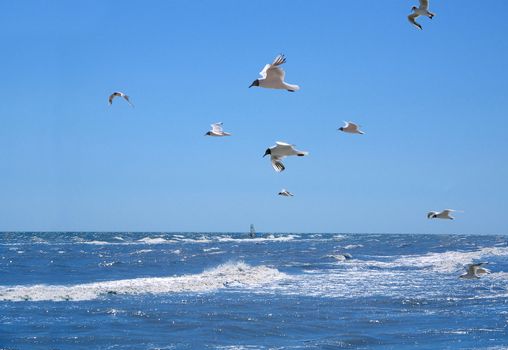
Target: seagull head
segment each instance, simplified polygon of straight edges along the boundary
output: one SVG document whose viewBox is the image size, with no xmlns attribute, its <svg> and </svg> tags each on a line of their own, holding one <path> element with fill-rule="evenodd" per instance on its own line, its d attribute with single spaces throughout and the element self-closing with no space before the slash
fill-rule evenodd
<svg viewBox="0 0 508 350">
<path fill-rule="evenodd" d="M 414 5 L 411 9 L 412 12 L 416 11 L 418 8 L 415 6 Z"/>
<path fill-rule="evenodd" d="M 262 156 L 265 157 L 267 155 L 271 155 L 271 151 L 269 147 L 267 150 L 266 148 L 265 154 Z"/>
<path fill-rule="evenodd" d="M 344 129 L 344 127 L 339 127 L 338 130 L 343 131 Z"/>
<path fill-rule="evenodd" d="M 211 136 L 212 135 L 211 131 L 209 131 L 203 136 Z"/>
<path fill-rule="evenodd" d="M 256 79 L 256 80 L 252 82 L 252 83 L 249 87 L 249 88 L 253 86 L 259 86 L 259 79 Z"/>
</svg>

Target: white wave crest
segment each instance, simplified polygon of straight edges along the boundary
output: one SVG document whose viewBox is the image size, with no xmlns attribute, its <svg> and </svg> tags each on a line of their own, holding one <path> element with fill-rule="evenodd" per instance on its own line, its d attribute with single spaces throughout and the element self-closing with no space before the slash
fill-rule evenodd
<svg viewBox="0 0 508 350">
<path fill-rule="evenodd" d="M 145 294 L 180 293 L 184 292 L 197 293 L 211 292 L 218 289 L 230 287 L 241 288 L 256 288 L 271 285 L 279 281 L 290 278 L 285 274 L 280 272 L 276 269 L 262 265 L 253 267 L 242 262 L 230 262 L 197 274 L 171 277 L 141 278 L 110 281 L 90 283 L 67 286 L 60 285 L 0 286 L 0 299 L 6 301 L 64 301 L 68 300 L 77 301 L 91 300 L 108 295 L 132 295 Z"/>
<path fill-rule="evenodd" d="M 485 247 L 478 250 L 472 251 L 448 251 L 440 253 L 429 253 L 422 255 L 410 255 L 402 256 L 390 262 L 374 261 L 365 261 L 364 264 L 384 268 L 410 267 L 427 268 L 437 272 L 446 273 L 456 272 L 458 270 L 462 270 L 464 266 L 475 261 L 495 256 L 508 256 L 508 247 Z"/>
<path fill-rule="evenodd" d="M 349 244 L 351 245 L 347 245 L 342 249 L 347 249 L 347 250 L 351 249 L 360 248 L 364 246 L 361 244 Z"/>
<path fill-rule="evenodd" d="M 169 243 L 173 243 L 173 241 L 170 241 L 165 239 L 161 237 L 154 237 L 156 238 L 149 237 L 145 237 L 140 239 L 136 242 L 146 243 L 144 244 L 160 244 Z"/>
</svg>

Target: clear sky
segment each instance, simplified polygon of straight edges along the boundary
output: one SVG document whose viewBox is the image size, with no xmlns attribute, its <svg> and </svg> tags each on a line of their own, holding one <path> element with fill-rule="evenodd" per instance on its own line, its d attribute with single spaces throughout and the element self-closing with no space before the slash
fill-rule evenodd
<svg viewBox="0 0 508 350">
<path fill-rule="evenodd" d="M 434 19 L 419 18 L 423 31 L 411 27 L 406 17 L 417 0 L 283 1 L 29 1 L 3 1 L 0 6 L 0 187 L 0 230 L 145 231 L 247 231 L 251 222 L 262 232 L 508 233 L 508 29 L 506 0 L 430 1 Z M 266 63 L 270 63 L 278 53 L 286 54 L 286 81 L 302 86 L 297 93 L 248 87 Z M 262 153 L 280 139 L 310 152 L 309 157 L 285 159 L 286 172 L 275 173 Z M 426 220 L 426 211 L 448 208 L 464 210 L 454 221 Z M 349 135 L 336 131 L 344 119 L 358 122 L 367 134 Z M 222 121 L 231 138 L 203 137 L 211 123 Z M 130 95 L 135 109 L 117 99 L 110 108 L 106 97 L 116 89 Z M 276 196 L 282 187 L 296 194 L 291 198 Z"/>
</svg>

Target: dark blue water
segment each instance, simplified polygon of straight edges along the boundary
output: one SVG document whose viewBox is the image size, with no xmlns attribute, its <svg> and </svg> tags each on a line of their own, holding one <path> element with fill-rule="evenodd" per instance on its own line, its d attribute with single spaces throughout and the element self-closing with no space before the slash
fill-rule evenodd
<svg viewBox="0 0 508 350">
<path fill-rule="evenodd" d="M 508 240 L 506 236 L 414 235 L 267 234 L 251 240 L 245 234 L 87 233 L 0 233 L 0 349 L 492 349 L 508 349 Z M 488 261 L 490 273 L 476 280 L 459 279 L 467 263 Z"/>
</svg>

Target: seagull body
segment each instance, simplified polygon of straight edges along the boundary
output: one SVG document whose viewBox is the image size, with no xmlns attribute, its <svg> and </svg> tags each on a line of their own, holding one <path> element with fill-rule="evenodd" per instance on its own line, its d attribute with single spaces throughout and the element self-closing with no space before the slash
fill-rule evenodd
<svg viewBox="0 0 508 350">
<path fill-rule="evenodd" d="M 420 5 L 419 7 L 413 6 L 411 10 L 412 10 L 412 12 L 408 17 L 409 22 L 421 30 L 423 29 L 421 25 L 415 21 L 420 16 L 425 16 L 430 18 L 431 19 L 433 18 L 435 14 L 428 11 L 429 4 L 429 0 L 420 0 Z"/>
<path fill-rule="evenodd" d="M 286 62 L 286 58 L 282 54 L 277 56 L 274 60 L 272 64 L 266 64 L 262 71 L 260 72 L 261 78 L 255 80 L 249 87 L 255 86 L 274 89 L 280 89 L 287 90 L 293 92 L 298 90 L 301 88 L 297 85 L 289 84 L 284 82 L 285 74 L 284 70 L 279 66 Z"/>
<path fill-rule="evenodd" d="M 357 124 L 350 122 L 345 121 L 345 125 L 337 129 L 346 133 L 361 134 L 365 134 L 363 131 L 359 130 L 359 128 Z"/>
<path fill-rule="evenodd" d="M 480 278 L 480 275 L 490 273 L 490 271 L 489 270 L 482 267 L 484 265 L 489 263 L 482 262 L 481 263 L 471 264 L 467 265 L 466 273 L 461 275 L 460 278 L 469 279 L 476 279 Z"/>
<path fill-rule="evenodd" d="M 303 156 L 308 155 L 308 152 L 296 150 L 293 145 L 283 142 L 277 141 L 275 146 L 268 148 L 263 156 L 270 155 L 271 159 L 272 166 L 276 172 L 281 172 L 285 170 L 285 168 L 281 160 L 288 156 Z"/>
<path fill-rule="evenodd" d="M 229 136 L 232 134 L 225 132 L 224 132 L 222 127 L 223 123 L 222 122 L 218 122 L 218 123 L 211 124 L 212 130 L 207 132 L 205 135 L 206 136 L 215 136 L 220 137 L 225 136 Z"/>
<path fill-rule="evenodd" d="M 278 195 L 288 197 L 293 196 L 295 195 L 285 189 L 282 189 L 278 194 Z"/>
<path fill-rule="evenodd" d="M 130 96 L 128 96 L 122 92 L 115 92 L 110 95 L 108 100 L 110 105 L 112 104 L 114 98 L 119 97 L 120 97 L 124 98 L 127 102 L 128 103 L 133 107 L 135 106 L 130 102 L 129 97 Z"/>
<path fill-rule="evenodd" d="M 427 214 L 427 218 L 430 219 L 436 219 L 434 218 L 443 219 L 448 219 L 452 220 L 455 218 L 450 215 L 453 212 L 458 212 L 455 210 L 450 209 L 446 209 L 440 212 L 432 211 Z"/>
</svg>

